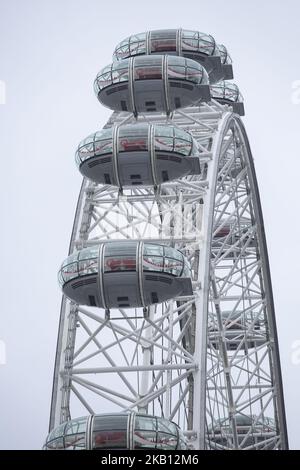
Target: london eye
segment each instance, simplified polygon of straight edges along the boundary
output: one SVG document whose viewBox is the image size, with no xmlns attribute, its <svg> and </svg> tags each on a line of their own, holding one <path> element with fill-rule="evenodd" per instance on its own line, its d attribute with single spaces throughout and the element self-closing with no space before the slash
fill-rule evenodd
<svg viewBox="0 0 300 470">
<path fill-rule="evenodd" d="M 77 166 L 83 177 L 75 215 L 69 250 L 59 270 L 59 283 L 63 291 L 54 373 L 49 432 L 45 442 L 45 449 L 210 449 L 279 450 L 288 448 L 288 442 L 272 287 L 259 193 L 252 154 L 242 118 L 244 111 L 243 96 L 233 80 L 232 60 L 225 46 L 218 44 L 212 36 L 196 31 L 169 29 L 135 34 L 122 41 L 115 49 L 112 63 L 99 72 L 94 83 L 95 94 L 100 103 L 113 111 L 102 130 L 96 130 L 78 144 L 75 156 Z"/>
</svg>

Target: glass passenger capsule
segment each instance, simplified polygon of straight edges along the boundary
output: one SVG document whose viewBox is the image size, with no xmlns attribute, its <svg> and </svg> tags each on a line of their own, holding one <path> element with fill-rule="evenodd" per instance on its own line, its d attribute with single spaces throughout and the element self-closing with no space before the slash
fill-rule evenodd
<svg viewBox="0 0 300 470">
<path fill-rule="evenodd" d="M 258 450 L 262 444 L 264 449 L 269 449 L 275 446 L 271 439 L 277 435 L 275 422 L 272 418 L 266 417 L 258 417 L 254 415 L 249 415 L 239 414 L 235 416 L 238 439 L 238 443 L 244 448 L 250 446 L 255 446 Z M 233 447 L 233 434 L 230 419 L 226 418 L 218 420 L 212 425 L 209 426 L 208 433 L 209 440 L 211 444 L 216 444 L 216 448 L 222 448 L 222 446 L 228 446 L 229 441 Z M 266 443 L 263 442 L 269 439 L 271 440 Z"/>
<path fill-rule="evenodd" d="M 149 55 L 140 57 L 134 57 L 114 62 L 100 71 L 94 82 L 94 89 L 99 101 L 105 106 L 116 111 L 129 111 L 134 113 L 159 111 L 169 113 L 178 108 L 185 107 L 205 101 L 210 101 L 209 80 L 205 69 L 197 62 L 187 58 L 162 55 L 153 56 Z"/>
<path fill-rule="evenodd" d="M 101 130 L 89 136 L 79 144 L 76 154 L 76 162 L 81 174 L 100 184 L 107 184 L 122 187 L 138 185 L 158 185 L 164 182 L 185 176 L 189 174 L 200 174 L 199 149 L 197 141 L 187 132 L 173 126 L 159 125 L 153 125 L 146 123 L 126 125 Z"/>
<path fill-rule="evenodd" d="M 248 250 L 255 248 L 257 244 L 252 223 L 248 218 L 241 218 L 238 226 L 235 224 L 224 223 L 222 219 L 214 229 L 213 242 L 213 249 L 219 251 L 221 248 L 223 254 L 228 250 L 226 257 L 233 257 L 235 252 L 243 248 Z M 242 167 L 235 166 L 230 170 L 231 178 L 235 178 L 242 170 Z M 229 246 L 231 248 L 228 252 Z"/>
<path fill-rule="evenodd" d="M 224 73 L 224 80 L 230 80 L 234 78 L 233 75 L 232 61 L 231 57 L 228 52 L 227 48 L 222 44 L 218 44 L 218 49 L 220 54 L 222 66 L 222 69 Z"/>
<path fill-rule="evenodd" d="M 225 81 L 221 81 L 218 83 L 210 86 L 211 97 L 216 100 L 222 104 L 227 104 L 232 106 L 234 112 L 242 116 L 245 114 L 244 108 L 243 97 L 237 85 L 233 83 Z"/>
<path fill-rule="evenodd" d="M 62 424 L 58 428 L 53 429 L 47 437 L 44 447 L 45 450 L 93 450 L 118 450 L 149 449 L 172 450 L 183 450 L 187 448 L 185 438 L 179 427 L 174 423 L 166 419 L 154 416 L 141 414 L 133 412 L 127 413 L 116 413 L 97 415 L 92 415 L 71 420 Z"/>
<path fill-rule="evenodd" d="M 262 344 L 266 341 L 265 335 L 261 329 L 264 324 L 263 318 L 255 312 L 249 312 L 237 311 L 235 312 L 222 312 L 221 317 L 222 318 L 223 332 L 226 344 L 226 349 L 230 351 L 234 351 L 238 349 L 253 348 Z M 214 348 L 219 350 L 219 330 L 217 318 L 211 316 L 209 320 L 208 330 L 209 334 L 209 338 Z"/>
<path fill-rule="evenodd" d="M 58 275 L 59 282 L 65 295 L 76 303 L 83 305 L 95 306 L 106 309 L 118 308 L 143 307 L 162 302 L 183 295 L 192 295 L 191 270 L 189 263 L 183 254 L 178 250 L 168 246 L 152 243 L 145 243 L 140 241 L 120 240 L 116 241 L 108 241 L 76 252 L 71 255 L 63 262 Z"/>
<path fill-rule="evenodd" d="M 197 61 L 203 65 L 209 75 L 210 83 L 214 83 L 222 79 L 228 79 L 233 78 L 232 71 L 231 60 L 224 45 L 218 46 L 214 38 L 210 35 L 197 31 L 193 31 L 182 29 L 165 29 L 163 30 L 158 30 L 141 33 L 130 36 L 117 45 L 113 55 L 113 59 L 118 61 L 130 57 L 143 55 L 162 54 L 174 55 L 186 57 Z"/>
</svg>

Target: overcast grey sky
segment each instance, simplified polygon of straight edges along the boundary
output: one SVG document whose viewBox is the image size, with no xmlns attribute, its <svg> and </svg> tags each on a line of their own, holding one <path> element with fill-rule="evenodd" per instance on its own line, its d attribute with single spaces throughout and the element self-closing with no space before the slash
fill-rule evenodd
<svg viewBox="0 0 300 470">
<path fill-rule="evenodd" d="M 245 98 L 246 115 L 244 119 L 254 155 L 264 214 L 276 308 L 290 443 L 292 448 L 300 448 L 300 358 L 299 263 L 298 238 L 300 234 L 299 209 L 299 175 L 300 73 L 299 56 L 300 34 L 300 0 L 238 0 L 190 1 L 166 0 L 105 2 L 101 0 L 0 0 L 0 103 L 6 83 L 6 103 L 0 105 L 0 130 L 2 177 L 0 205 L 2 258 L 1 269 L 0 352 L 2 343 L 6 346 L 7 364 L 0 366 L 0 449 L 40 448 L 47 433 L 53 369 L 61 297 L 56 278 L 58 266 L 66 256 L 81 179 L 74 163 L 74 150 L 80 140 L 103 126 L 111 112 L 97 102 L 92 87 L 96 73 L 110 62 L 114 46 L 127 35 L 150 29 L 183 27 L 209 33 L 227 46 L 233 58 L 235 79 Z"/>
</svg>

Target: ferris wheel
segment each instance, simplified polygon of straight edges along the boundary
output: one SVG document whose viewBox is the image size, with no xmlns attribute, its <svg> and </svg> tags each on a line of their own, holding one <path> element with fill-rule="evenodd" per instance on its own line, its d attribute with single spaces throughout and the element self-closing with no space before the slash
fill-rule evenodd
<svg viewBox="0 0 300 470">
<path fill-rule="evenodd" d="M 261 206 L 252 155 L 241 117 L 244 113 L 243 98 L 237 86 L 230 81 L 233 77 L 231 59 L 225 46 L 217 44 L 212 36 L 194 31 L 169 29 L 132 35 L 116 47 L 112 63 L 97 75 L 94 86 L 98 101 L 114 111 L 103 129 L 92 134 L 79 144 L 76 153 L 76 163 L 84 178 L 78 200 L 68 256 L 59 270 L 59 282 L 63 291 L 54 375 L 49 433 L 45 445 L 46 449 L 265 449 L 288 449 L 288 444 L 279 354 L 271 283 Z"/>
</svg>

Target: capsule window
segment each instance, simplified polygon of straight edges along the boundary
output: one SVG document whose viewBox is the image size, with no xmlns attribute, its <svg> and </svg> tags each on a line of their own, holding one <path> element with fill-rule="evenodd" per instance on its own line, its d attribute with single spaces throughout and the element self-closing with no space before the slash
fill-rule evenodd
<svg viewBox="0 0 300 470">
<path fill-rule="evenodd" d="M 148 125 L 130 125 L 126 126 L 121 126 L 119 129 L 119 136 L 121 137 L 134 136 L 141 136 L 146 137 L 148 134 Z"/>
<path fill-rule="evenodd" d="M 171 52 L 176 51 L 176 30 L 163 30 L 161 31 L 155 31 L 151 32 L 151 51 L 152 53 L 156 53 Z"/>
<path fill-rule="evenodd" d="M 117 59 L 121 59 L 127 57 L 130 51 L 129 44 L 129 42 L 130 38 L 128 38 L 124 40 L 117 46 L 119 47 L 115 50 L 115 54 L 117 58 Z"/>
<path fill-rule="evenodd" d="M 186 443 L 186 442 L 183 432 L 178 427 L 178 431 L 179 441 L 178 446 L 177 448 L 181 450 L 185 450 L 187 448 Z"/>
<path fill-rule="evenodd" d="M 176 151 L 185 155 L 190 155 L 192 151 L 192 143 L 193 141 L 191 135 L 186 132 L 185 132 L 180 129 L 175 129 L 175 151 Z"/>
<path fill-rule="evenodd" d="M 157 420 L 157 429 L 162 432 L 174 435 L 177 435 L 177 426 L 171 421 L 161 418 Z"/>
<path fill-rule="evenodd" d="M 125 449 L 127 446 L 127 432 L 123 430 L 101 430 L 93 432 L 93 449 L 107 448 L 110 449 Z"/>
<path fill-rule="evenodd" d="M 93 425 L 93 429 L 94 431 L 105 430 L 109 429 L 110 430 L 126 430 L 127 428 L 128 415 L 124 414 L 120 414 L 122 415 L 111 415 L 95 416 Z"/>
<path fill-rule="evenodd" d="M 81 158 L 78 150 L 77 150 L 75 155 L 75 159 L 77 166 L 80 166 L 81 162 L 82 164 L 82 160 Z"/>
<path fill-rule="evenodd" d="M 226 60 L 226 64 L 232 64 L 232 59 L 229 53 L 227 52 Z"/>
<path fill-rule="evenodd" d="M 117 83 L 127 81 L 129 80 L 128 69 L 128 63 L 126 60 L 126 63 L 121 62 L 113 64 L 112 75 L 112 81 L 113 83 Z"/>
<path fill-rule="evenodd" d="M 165 433 L 159 432 L 157 436 L 157 449 L 168 450 L 176 449 L 177 445 L 177 433 L 174 435 L 167 434 Z"/>
<path fill-rule="evenodd" d="M 199 33 L 197 31 L 187 30 L 183 30 L 182 33 L 182 38 L 187 39 L 198 39 L 199 37 Z"/>
<path fill-rule="evenodd" d="M 183 266 L 183 262 L 178 260 L 167 258 L 165 258 L 164 261 L 164 272 L 171 274 L 175 276 L 180 276 Z"/>
<path fill-rule="evenodd" d="M 129 49 L 129 45 L 127 43 L 127 45 L 123 47 L 118 49 L 115 53 L 117 60 L 120 60 L 126 58 L 130 53 Z"/>
<path fill-rule="evenodd" d="M 95 155 L 94 154 L 94 145 L 95 144 L 91 143 L 83 146 L 78 149 L 78 153 L 81 160 L 82 161 L 83 161 L 91 156 Z"/>
<path fill-rule="evenodd" d="M 183 38 L 182 43 L 182 49 L 188 51 L 198 51 L 199 46 L 199 42 L 198 39 L 187 38 Z"/>
<path fill-rule="evenodd" d="M 145 256 L 144 254 L 143 259 L 143 270 L 146 271 L 163 272 L 164 268 L 164 261 L 163 257 L 155 256 Z"/>
<path fill-rule="evenodd" d="M 66 424 L 67 423 L 64 423 L 62 424 L 56 428 L 55 427 L 49 435 L 48 434 L 47 442 L 51 441 L 58 438 L 64 435 L 64 431 Z"/>
<path fill-rule="evenodd" d="M 216 98 L 225 98 L 224 93 L 225 95 L 224 86 L 217 85 L 212 87 L 211 88 L 211 92 L 213 97 Z"/>
<path fill-rule="evenodd" d="M 223 99 L 227 99 L 232 102 L 243 101 L 243 99 L 239 92 L 238 88 L 235 84 L 231 84 L 223 81 L 218 84 L 211 87 L 211 92 L 213 97 Z"/>
<path fill-rule="evenodd" d="M 191 277 L 191 268 L 189 263 L 185 262 L 184 265 L 183 271 L 182 273 L 182 277 Z"/>
<path fill-rule="evenodd" d="M 127 241 L 122 241 L 121 243 L 116 245 L 113 243 L 109 243 L 105 244 L 105 256 L 121 256 L 134 255 L 135 257 L 136 252 L 137 242 Z"/>
<path fill-rule="evenodd" d="M 103 75 L 106 74 L 110 74 L 111 72 L 111 64 L 106 66 L 101 70 L 101 74 Z"/>
<path fill-rule="evenodd" d="M 164 250 L 165 256 L 171 258 L 176 259 L 180 261 L 182 261 L 183 260 L 183 256 L 181 252 L 172 247 L 166 246 L 165 245 Z"/>
<path fill-rule="evenodd" d="M 134 433 L 134 448 L 138 449 L 141 448 L 145 448 L 149 449 L 150 448 L 156 448 L 156 444 L 157 436 L 156 431 L 135 430 Z"/>
<path fill-rule="evenodd" d="M 133 55 L 145 54 L 146 52 L 146 47 L 145 42 L 134 42 L 130 44 L 130 54 Z"/>
<path fill-rule="evenodd" d="M 130 42 L 141 41 L 145 41 L 146 39 L 146 33 L 144 32 L 142 33 L 140 33 L 130 36 Z"/>
<path fill-rule="evenodd" d="M 76 261 L 75 263 L 69 264 L 68 265 L 63 267 L 61 271 L 62 271 L 62 275 L 64 282 L 67 282 L 74 278 L 76 278 L 78 275 L 78 264 Z"/>
<path fill-rule="evenodd" d="M 215 42 L 212 36 L 202 33 L 200 33 L 199 36 L 199 51 L 204 53 L 208 55 L 212 55 L 215 51 Z"/>
<path fill-rule="evenodd" d="M 104 88 L 112 84 L 112 76 L 111 71 L 109 72 L 105 73 L 101 73 L 103 74 L 97 76 L 96 81 L 99 91 Z"/>
<path fill-rule="evenodd" d="M 112 139 L 108 139 L 108 140 L 95 141 L 94 150 L 95 155 L 99 155 L 103 154 L 112 153 L 113 150 L 112 145 Z"/>
<path fill-rule="evenodd" d="M 162 79 L 162 69 L 161 65 L 139 65 L 141 66 L 136 66 L 134 70 L 134 79 L 137 80 L 143 80 L 158 79 Z"/>
<path fill-rule="evenodd" d="M 67 449 L 76 450 L 85 449 L 85 433 L 81 433 L 83 434 L 78 434 L 70 435 L 65 437 L 65 441 L 64 448 Z"/>
<path fill-rule="evenodd" d="M 174 142 L 173 137 L 157 136 L 156 135 L 154 140 L 155 150 L 162 151 L 172 152 L 173 150 L 173 146 Z"/>
<path fill-rule="evenodd" d="M 180 56 L 169 56 L 168 59 L 168 65 L 175 66 L 185 66 L 186 59 Z"/>
<path fill-rule="evenodd" d="M 169 449 L 176 449 L 177 445 L 177 435 L 178 437 L 177 429 L 173 423 L 165 424 L 163 419 L 159 419 L 148 417 L 140 416 L 136 416 L 134 436 L 134 448 L 146 448 Z"/>
<path fill-rule="evenodd" d="M 184 80 L 186 77 L 185 66 L 179 65 L 173 65 L 169 64 L 168 67 L 168 77 L 171 79 L 175 79 Z"/>
<path fill-rule="evenodd" d="M 187 156 L 191 154 L 192 146 L 193 145 L 189 142 L 182 140 L 175 139 L 175 149 L 173 149 L 177 152 Z"/>
<path fill-rule="evenodd" d="M 146 52 L 146 33 L 142 33 L 130 37 L 129 42 L 129 46 L 130 54 L 133 55 L 145 54 Z"/>
<path fill-rule="evenodd" d="M 85 416 L 84 418 L 80 418 L 69 421 L 66 426 L 65 431 L 65 448 L 69 448 L 76 449 L 85 448 L 85 442 L 86 422 L 87 420 Z"/>
<path fill-rule="evenodd" d="M 227 85 L 225 88 L 225 98 L 226 98 L 232 101 L 237 101 L 238 97 L 238 90 L 237 88 L 233 86 Z"/>
<path fill-rule="evenodd" d="M 135 429 L 138 430 L 152 430 L 156 431 L 157 427 L 157 419 L 154 417 L 148 416 L 150 417 L 144 416 L 136 416 L 135 423 Z"/>
<path fill-rule="evenodd" d="M 101 448 L 127 448 L 127 422 L 128 418 L 125 414 L 125 416 L 103 416 L 94 418 L 93 435 L 93 441 L 92 446 L 94 449 Z"/>
<path fill-rule="evenodd" d="M 110 128 L 109 130 L 105 130 L 96 133 L 90 136 L 86 139 L 80 143 L 78 149 L 76 153 L 76 160 L 78 164 L 93 156 L 108 153 L 112 153 L 112 132 Z"/>
<path fill-rule="evenodd" d="M 172 39 L 157 39 L 151 41 L 151 52 L 154 53 L 158 53 L 171 52 L 176 51 L 176 40 Z"/>
<path fill-rule="evenodd" d="M 97 273 L 98 271 L 98 260 L 99 246 L 94 246 L 85 249 L 79 252 L 78 275 L 81 276 Z"/>
<path fill-rule="evenodd" d="M 173 137 L 174 131 L 174 127 L 170 126 L 161 126 L 157 125 L 156 127 L 155 125 L 155 136 L 164 136 Z"/>
<path fill-rule="evenodd" d="M 64 449 L 64 439 L 61 437 L 59 438 L 47 443 L 47 448 L 51 450 L 55 450 Z"/>
<path fill-rule="evenodd" d="M 201 83 L 202 77 L 202 71 L 200 68 L 192 67 L 189 66 L 188 68 L 187 66 L 186 79 L 187 80 L 197 84 Z"/>
<path fill-rule="evenodd" d="M 61 270 L 60 270 L 58 274 L 58 282 L 61 288 L 63 286 L 64 282 L 64 281 Z"/>
<path fill-rule="evenodd" d="M 155 66 L 162 66 L 162 56 L 143 56 L 135 58 L 134 66 L 136 67 Z"/>
<path fill-rule="evenodd" d="M 94 259 L 89 259 L 84 261 L 80 261 L 79 263 L 79 267 L 78 272 L 79 276 L 81 276 L 93 274 L 98 272 L 98 259 L 96 258 Z"/>
<path fill-rule="evenodd" d="M 176 39 L 176 37 L 177 31 L 173 29 L 163 29 L 161 30 L 151 31 L 150 34 L 151 35 L 151 39 Z"/>
<path fill-rule="evenodd" d="M 148 137 L 146 136 L 138 136 L 140 135 L 132 136 L 128 135 L 123 137 L 119 137 L 119 152 L 134 151 L 143 151 L 148 149 Z"/>
<path fill-rule="evenodd" d="M 185 131 L 179 128 L 174 128 L 175 130 L 175 137 L 180 139 L 187 140 L 191 141 L 192 139 L 191 135 Z"/>
<path fill-rule="evenodd" d="M 113 272 L 132 271 L 136 271 L 136 257 L 130 256 L 115 256 L 111 257 L 105 257 L 105 262 L 104 271 L 107 272 Z"/>
<path fill-rule="evenodd" d="M 75 261 L 77 261 L 79 253 L 80 252 L 76 251 L 75 252 L 71 254 L 71 255 L 66 258 L 62 264 L 62 268 L 63 267 L 67 265 L 70 264 Z"/>
<path fill-rule="evenodd" d="M 182 50 L 189 51 L 198 51 L 199 47 L 199 36 L 198 32 L 184 30 L 182 33 Z"/>
<path fill-rule="evenodd" d="M 220 44 L 219 43 L 218 48 L 220 53 L 221 59 L 222 64 L 231 64 L 232 62 L 231 56 L 229 54 L 226 47 L 224 45 Z"/>
<path fill-rule="evenodd" d="M 93 258 L 97 258 L 98 256 L 99 251 L 99 247 L 100 246 L 97 245 L 87 248 L 84 249 L 79 252 L 79 260 L 87 260 Z"/>
<path fill-rule="evenodd" d="M 148 244 L 144 244 L 144 255 L 150 255 L 159 256 L 163 256 L 164 252 L 164 247 L 161 245 Z"/>
<path fill-rule="evenodd" d="M 130 36 L 129 38 L 127 38 L 123 40 L 119 43 L 119 48 L 123 48 L 128 46 L 130 40 Z"/>
<path fill-rule="evenodd" d="M 87 146 L 89 144 L 93 144 L 95 136 L 95 134 L 92 134 L 87 137 L 81 142 L 80 147 L 81 145 L 83 146 Z"/>
</svg>

